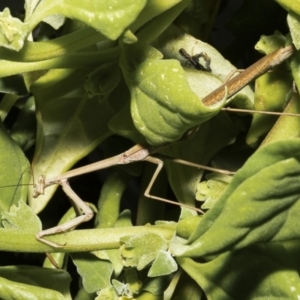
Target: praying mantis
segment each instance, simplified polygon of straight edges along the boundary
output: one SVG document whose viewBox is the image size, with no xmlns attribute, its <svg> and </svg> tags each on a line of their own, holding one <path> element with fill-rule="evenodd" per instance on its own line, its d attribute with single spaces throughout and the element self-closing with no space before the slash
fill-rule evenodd
<svg viewBox="0 0 300 300">
<path fill-rule="evenodd" d="M 73 191 L 69 184 L 68 180 L 72 177 L 117 165 L 122 165 L 142 161 L 147 161 L 157 165 L 155 172 L 145 192 L 145 196 L 155 200 L 175 203 L 166 199 L 150 195 L 150 191 L 156 178 L 163 166 L 163 161 L 151 155 L 154 154 L 167 147 L 172 143 L 159 146 L 155 147 L 148 145 L 142 145 L 138 144 L 123 153 L 83 167 L 69 171 L 63 174 L 50 178 L 46 178 L 42 175 L 39 176 L 38 181 L 34 188 L 34 197 L 44 194 L 44 190 L 48 187 L 55 184 L 59 184 L 74 204 L 83 213 L 74 219 L 63 224 L 41 231 L 36 234 L 36 239 L 52 247 L 58 248 L 63 246 L 48 241 L 44 237 L 50 235 L 71 230 L 80 224 L 89 221 L 93 216 L 93 212 L 89 206 Z M 211 93 L 205 97 L 202 101 L 205 105 L 209 106 L 219 102 L 232 96 L 254 79 L 258 77 L 277 65 L 281 63 L 292 55 L 295 48 L 291 45 L 284 48 L 279 49 L 271 54 L 267 55 L 236 76 L 233 77 Z M 187 162 L 180 160 L 173 159 L 173 161 L 208 170 L 215 171 L 227 174 L 234 174 L 228 171 L 218 170 L 204 166 Z M 178 142 L 191 137 L 198 128 L 197 126 L 188 131 Z M 174 203 L 183 206 L 185 204 Z M 198 208 L 197 210 L 202 213 Z"/>
</svg>

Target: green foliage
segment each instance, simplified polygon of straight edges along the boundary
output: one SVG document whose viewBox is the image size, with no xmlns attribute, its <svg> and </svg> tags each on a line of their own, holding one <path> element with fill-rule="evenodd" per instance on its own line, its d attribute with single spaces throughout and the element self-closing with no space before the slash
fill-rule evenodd
<svg viewBox="0 0 300 300">
<path fill-rule="evenodd" d="M 0 104 L 0 207 L 1 217 L 0 240 L 0 299 L 147 299 L 235 299 L 300 299 L 299 225 L 300 165 L 300 117 L 283 115 L 279 119 L 257 113 L 244 115 L 221 111 L 225 105 L 245 109 L 300 113 L 299 51 L 288 60 L 236 94 L 211 106 L 204 105 L 201 100 L 223 83 L 236 68 L 229 61 L 250 63 L 248 59 L 258 55 L 257 50 L 264 55 L 293 42 L 299 50 L 300 9 L 297 1 L 285 0 L 245 1 L 232 17 L 228 27 L 237 38 L 222 48 L 223 55 L 205 41 L 213 41 L 216 19 L 226 5 L 218 1 L 166 0 L 117 0 L 113 1 L 25 0 L 25 16 L 12 12 L 7 8 L 0 12 L 0 91 L 3 95 Z M 78 210 L 60 206 L 65 200 L 56 192 L 58 184 L 46 187 L 44 195 L 33 198 L 34 185 L 41 174 L 48 180 L 66 172 L 82 159 L 93 153 L 83 164 L 122 153 L 135 143 L 140 143 L 158 151 L 157 156 L 164 161 L 164 168 L 149 194 L 167 199 L 172 198 L 190 208 L 176 208 L 144 198 L 143 194 L 154 169 L 146 162 L 114 168 L 100 174 L 70 182 L 75 191 L 97 212 L 96 218 L 87 227 L 45 237 L 59 246 L 55 248 L 39 242 L 35 237 L 43 226 L 47 228 L 73 220 Z M 211 60 L 211 72 L 198 71 L 178 52 L 182 47 L 191 57 L 205 52 Z M 207 165 L 236 172 L 233 176 L 214 173 L 207 174 L 200 168 L 194 168 L 190 163 Z M 50 253 L 60 269 L 56 270 L 47 258 L 43 263 L 37 253 Z M 207 210 L 202 216 L 192 209 L 199 205 L 195 200 L 204 201 L 201 208 Z M 285 36 L 286 24 L 278 20 L 287 20 L 290 33 Z M 186 165 L 176 163 L 175 159 L 191 162 Z M 267 32 L 276 32 L 266 37 L 265 23 L 269 26 Z M 68 258 L 76 267 L 76 271 L 67 264 Z M 205 65 L 205 60 L 200 55 L 198 63 Z M 93 151 L 100 145 L 101 153 Z"/>
<path fill-rule="evenodd" d="M 199 183 L 197 190 L 196 196 L 195 196 L 197 200 L 201 201 L 205 201 L 204 202 L 201 207 L 203 209 L 211 209 L 218 200 L 222 195 L 225 189 L 226 189 L 232 178 L 232 177 L 224 174 L 212 173 L 211 173 L 206 176 L 207 181 L 203 181 Z"/>
</svg>

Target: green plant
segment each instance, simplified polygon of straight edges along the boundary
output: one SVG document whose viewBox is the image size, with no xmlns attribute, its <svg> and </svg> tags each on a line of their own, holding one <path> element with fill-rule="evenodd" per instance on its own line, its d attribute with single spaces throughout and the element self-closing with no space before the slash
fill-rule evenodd
<svg viewBox="0 0 300 300">
<path fill-rule="evenodd" d="M 69 269 L 63 269 L 68 256 L 75 265 L 83 283 L 74 287 L 75 299 L 298 299 L 300 293 L 298 260 L 300 169 L 299 117 L 282 116 L 276 121 L 272 117 L 255 114 L 251 120 L 250 116 L 231 114 L 221 111 L 225 101 L 209 108 L 199 101 L 222 83 L 234 67 L 211 46 L 199 40 L 210 36 L 221 1 L 157 0 L 87 1 L 51 0 L 31 1 L 27 0 L 24 19 L 13 18 L 7 8 L 0 15 L 0 91 L 4 94 L 0 106 L 2 121 L 11 113 L 12 107 L 19 107 L 20 111 L 12 126 L 5 121 L 0 125 L 1 165 L 0 186 L 19 184 L 17 188 L 1 188 L 1 210 L 0 247 L 13 261 L 9 267 L 3 258 L 0 269 L 0 299 L 71 299 Z M 35 234 L 41 230 L 41 223 L 36 214 L 41 213 L 43 224 L 50 224 L 53 214 L 49 207 L 57 200 L 56 187 L 49 187 L 44 196 L 33 198 L 31 183 L 41 174 L 51 177 L 66 171 L 101 144 L 105 157 L 121 153 L 135 143 L 146 143 L 154 146 L 174 143 L 159 154 L 191 161 L 239 171 L 232 178 L 209 175 L 207 185 L 202 181 L 203 171 L 165 161 L 166 174 L 162 174 L 152 192 L 165 194 L 169 183 L 178 202 L 194 206 L 197 187 L 207 213 L 201 217 L 191 210 L 182 208 L 179 212 L 141 196 L 137 204 L 135 194 L 126 194 L 134 203 L 120 213 L 121 199 L 132 177 L 140 176 L 142 194 L 153 171 L 147 162 L 109 170 L 96 205 L 98 212 L 92 229 L 81 229 L 48 237 L 64 247 L 55 249 L 36 241 Z M 255 48 L 266 54 L 293 41 L 297 50 L 300 7 L 297 1 L 276 0 L 282 7 L 272 0 L 256 1 L 247 0 L 229 24 L 238 38 L 229 48 L 235 59 L 241 58 L 237 50 L 243 53 L 258 40 L 257 34 L 263 34 L 266 20 L 278 30 L 282 23 L 272 23 L 274 16 L 285 19 L 287 9 L 289 34 L 285 36 L 279 32 L 261 38 Z M 269 110 L 299 113 L 299 96 L 292 88 L 293 79 L 300 88 L 298 68 L 299 52 L 295 52 L 291 60 L 256 80 L 254 91 L 248 86 L 230 99 L 230 105 L 243 109 Z M 178 51 L 181 47 L 193 55 L 205 51 L 212 60 L 211 73 L 181 67 L 188 66 Z M 61 269 L 57 270 L 47 261 L 37 266 L 24 259 L 22 265 L 15 262 L 17 252 L 50 253 Z M 191 139 L 176 143 L 189 129 L 200 123 L 200 128 Z M 59 222 L 74 218 L 75 214 L 71 208 Z"/>
</svg>

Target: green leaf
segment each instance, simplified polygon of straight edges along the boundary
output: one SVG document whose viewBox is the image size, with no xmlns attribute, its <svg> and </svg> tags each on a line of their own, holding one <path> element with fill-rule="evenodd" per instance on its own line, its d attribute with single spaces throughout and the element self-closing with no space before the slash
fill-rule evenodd
<svg viewBox="0 0 300 300">
<path fill-rule="evenodd" d="M 6 131 L 1 122 L 0 123 L 0 164 L 1 168 L 0 177 L 1 188 L 0 193 L 1 198 L 0 205 L 0 212 L 8 211 L 11 205 L 16 204 L 21 200 L 25 202 L 27 201 L 27 191 L 28 187 L 26 185 L 29 181 L 29 176 L 30 166 L 28 161 L 23 152 L 20 148 L 9 136 Z"/>
<path fill-rule="evenodd" d="M 185 69 L 186 72 L 189 71 L 186 75 L 192 90 L 201 99 L 212 91 L 217 87 L 213 84 L 218 84 L 218 86 L 228 79 L 228 75 L 235 71 L 237 69 L 214 48 L 209 44 L 203 42 L 186 33 L 185 31 L 173 25 L 172 25 L 159 36 L 154 45 L 163 54 L 165 59 L 177 59 Z M 211 60 L 210 67 L 212 71 L 211 73 L 205 72 L 201 72 L 191 69 L 186 59 L 181 56 L 179 51 L 182 47 L 191 55 L 196 55 L 203 52 L 207 54 Z M 252 90 L 249 86 L 244 87 L 244 88 L 231 98 L 230 102 L 236 106 L 245 109 L 253 109 L 254 98 L 254 94 Z M 189 66 L 189 70 L 185 68 Z M 205 79 L 205 83 L 201 81 Z"/>
<path fill-rule="evenodd" d="M 133 0 L 111 1 L 107 0 L 103 1 L 98 0 L 94 1 L 79 1 L 75 2 L 72 0 L 62 0 L 58 2 L 50 0 L 43 0 L 45 1 L 40 1 L 31 16 L 27 21 L 30 25 L 31 30 L 47 16 L 58 14 L 69 18 L 78 20 L 96 29 L 108 38 L 115 41 L 129 25 L 135 20 L 146 4 L 146 0 L 137 1 Z"/>
<path fill-rule="evenodd" d="M 298 136 L 297 132 L 300 128 L 300 118 L 296 117 L 291 117 L 288 115 L 281 115 L 277 121 L 263 141 L 262 146 L 267 144 L 273 142 L 281 140 L 286 140 L 292 138 L 297 138 Z M 289 114 L 300 114 L 300 98 L 298 94 L 291 93 L 292 97 L 284 111 L 284 113 Z"/>
<path fill-rule="evenodd" d="M 25 0 L 25 6 L 24 4 L 25 10 L 25 20 L 27 20 L 32 14 L 36 7 L 40 1 L 41 0 Z"/>
<path fill-rule="evenodd" d="M 129 236 L 121 238 L 121 244 L 122 242 L 121 251 L 121 255 L 123 259 L 126 266 L 130 266 L 135 267 L 139 270 L 143 269 L 147 266 L 157 257 L 159 250 L 167 250 L 167 243 L 165 239 L 158 235 L 153 233 L 147 233 L 133 236 Z"/>
<path fill-rule="evenodd" d="M 42 227 L 40 220 L 33 212 L 31 208 L 22 201 L 19 201 L 19 205 L 17 206 L 13 205 L 8 212 L 3 211 L 1 214 L 2 214 L 2 222 L 1 222 L 4 228 L 12 229 L 25 230 L 28 232 L 31 232 L 35 234 L 40 231 L 41 231 Z"/>
<path fill-rule="evenodd" d="M 287 41 L 286 37 L 279 31 L 276 30 L 273 35 L 262 35 L 257 43 L 256 42 L 255 49 L 262 53 L 267 54 L 269 54 L 275 51 L 279 48 L 284 47 Z"/>
<path fill-rule="evenodd" d="M 36 105 L 38 112 L 38 131 L 33 169 L 35 177 L 45 175 L 46 179 L 60 174 L 66 171 L 80 159 L 86 155 L 111 134 L 107 126 L 108 121 L 113 116 L 113 111 L 107 101 L 100 103 L 95 99 L 88 99 L 85 95 L 83 84 L 87 71 L 57 70 L 51 70 L 44 76 L 34 83 L 31 89 L 36 99 Z M 46 189 L 46 194 L 36 198 L 29 198 L 30 204 L 34 211 L 38 212 L 42 210 L 48 202 L 57 188 L 53 186 Z"/>
<path fill-rule="evenodd" d="M 174 300 L 184 299 L 193 300 L 198 300 L 203 299 L 204 295 L 203 289 L 199 286 L 197 282 L 190 277 L 187 272 L 181 272 L 179 280 L 176 285 L 176 287 L 174 291 L 172 291 L 172 293 Z M 177 278 L 176 274 L 174 277 L 175 281 Z M 165 293 L 165 296 L 168 292 L 168 289 Z M 172 286 L 172 283 L 169 285 Z"/>
<path fill-rule="evenodd" d="M 281 112 L 285 107 L 290 97 L 289 94 L 293 79 L 290 75 L 285 64 L 281 64 L 280 66 L 258 78 L 255 82 L 255 104 L 254 106 L 255 110 L 266 111 Z M 254 146 L 258 143 L 261 137 L 270 131 L 278 117 L 259 113 L 254 113 L 251 125 L 246 140 L 249 145 Z M 268 54 L 285 45 L 286 39 L 281 33 L 275 31 L 275 34 L 270 36 L 262 36 L 260 40 L 256 45 L 255 48 L 264 53 Z"/>
<path fill-rule="evenodd" d="M 181 255 L 204 256 L 223 252 L 229 249 L 239 249 L 257 243 L 272 241 L 285 241 L 294 238 L 299 238 L 299 234 L 296 230 L 298 222 L 297 216 L 300 208 L 299 195 L 300 189 L 299 185 L 300 175 L 300 139 L 290 139 L 269 144 L 256 152 L 236 174 L 220 200 L 215 205 L 204 217 L 189 240 L 189 245 L 178 245 L 173 248 L 175 255 Z"/>
<path fill-rule="evenodd" d="M 115 219 L 116 212 L 119 212 L 119 202 L 117 206 L 115 201 L 122 196 L 122 192 L 118 189 L 124 189 L 124 181 L 122 184 L 122 178 L 118 178 L 120 181 L 114 183 L 115 187 L 117 186 L 118 190 L 113 189 L 109 192 L 114 192 L 114 195 L 105 194 L 109 191 L 108 187 L 111 186 L 111 182 L 107 185 L 105 184 L 108 190 L 104 191 L 105 187 L 104 185 L 101 192 L 100 202 L 100 205 L 97 217 L 98 223 L 101 216 L 104 217 L 105 213 L 108 214 L 112 214 L 112 217 L 107 217 L 106 215 L 107 221 L 103 223 L 100 222 L 96 226 L 96 228 L 109 228 L 113 227 L 117 228 L 122 227 L 128 227 L 132 226 L 131 219 L 131 213 L 128 209 L 119 214 L 117 221 Z M 97 251 L 92 252 L 99 258 L 109 260 L 112 264 L 115 277 L 119 276 L 122 271 L 124 266 L 120 258 L 120 253 L 119 249 L 109 249 L 111 250 Z M 112 206 L 106 207 L 110 201 L 111 201 L 114 206 L 113 214 L 111 210 L 113 208 Z M 118 170 L 116 174 L 112 170 L 113 176 L 116 180 L 115 174 L 118 177 Z M 103 203 L 104 197 L 106 201 Z"/>
<path fill-rule="evenodd" d="M 127 284 L 125 284 L 117 280 L 113 279 L 112 282 L 112 284 L 118 295 L 121 296 L 126 292 L 127 292 Z"/>
<path fill-rule="evenodd" d="M 87 253 L 72 253 L 71 256 L 73 261 L 77 268 L 78 272 L 82 278 L 84 287 L 87 292 L 92 293 L 102 289 L 104 289 L 110 286 L 110 279 L 113 272 L 113 268 L 111 262 L 101 260 L 91 253 L 85 252 Z"/>
<path fill-rule="evenodd" d="M 94 297 L 90 299 L 99 300 L 104 300 L 102 299 L 109 300 L 116 300 L 117 295 L 118 296 L 113 286 L 110 286 L 110 287 L 103 289 L 97 292 L 97 296 L 95 299 Z M 87 300 L 89 300 L 88 298 Z"/>
<path fill-rule="evenodd" d="M 178 258 L 177 262 L 198 284 L 204 291 L 208 299 L 222 299 L 226 300 L 251 299 L 298 299 L 300 292 L 299 276 L 293 265 L 292 261 L 282 245 L 274 243 L 267 245 L 250 247 L 239 251 L 235 251 L 223 254 L 209 262 L 203 263 L 196 262 L 189 258 Z"/>
<path fill-rule="evenodd" d="M 201 208 L 204 209 L 211 209 L 214 205 L 219 199 L 220 198 L 230 182 L 232 178 L 233 177 L 228 175 L 217 173 L 211 173 L 207 175 L 206 176 L 207 181 L 200 182 L 197 189 L 196 198 L 199 201 L 206 201 L 202 204 Z"/>
<path fill-rule="evenodd" d="M 197 124 L 203 123 L 218 113 L 223 103 L 210 107 L 205 106 L 191 89 L 188 82 L 184 71 L 177 60 L 161 60 L 161 55 L 158 51 L 142 43 L 137 43 L 132 45 L 127 45 L 123 44 L 122 48 L 121 63 L 123 74 L 131 93 L 131 112 L 133 121 L 135 126 L 151 145 L 159 145 L 180 139 L 185 132 L 192 127 Z"/>
<path fill-rule="evenodd" d="M 108 125 L 110 130 L 116 134 L 117 134 L 129 139 L 133 142 L 142 144 L 145 143 L 145 139 L 143 135 L 138 131 L 134 125 L 130 110 L 130 103 L 128 102 L 119 112 L 115 114 L 113 118 L 110 120 Z"/>
<path fill-rule="evenodd" d="M 49 15 L 49 16 L 43 19 L 43 23 L 44 22 L 48 24 L 53 27 L 53 28 L 57 30 L 58 29 L 62 27 L 66 20 L 66 18 L 64 16 L 60 15 Z"/>
<path fill-rule="evenodd" d="M 99 203 L 98 212 L 97 216 L 96 223 L 97 228 L 109 228 L 114 227 L 119 216 L 121 198 L 126 187 L 128 183 L 129 177 L 127 173 L 121 169 L 112 169 L 108 175 L 103 185 L 98 203 Z M 132 224 L 127 224 L 125 225 L 129 226 Z"/>
<path fill-rule="evenodd" d="M 199 215 L 195 216 L 192 216 L 186 217 L 179 221 L 176 230 L 176 232 L 178 236 L 184 238 L 184 239 L 188 239 L 197 227 L 199 223 L 203 217 L 203 215 Z"/>
<path fill-rule="evenodd" d="M 287 21 L 289 26 L 290 31 L 292 38 L 294 46 L 295 44 L 296 49 L 299 49 L 300 47 L 300 38 L 299 34 L 300 24 L 300 19 L 299 15 L 291 11 L 290 11 L 288 15 Z"/>
<path fill-rule="evenodd" d="M 23 47 L 24 43 L 24 41 L 28 35 L 29 34 L 28 29 L 29 29 L 28 24 L 22 22 L 18 19 L 11 16 L 9 8 L 5 8 L 3 12 L 0 12 L 0 46 L 6 47 L 6 48 L 18 51 Z"/>
<path fill-rule="evenodd" d="M 127 299 L 127 297 L 130 299 L 134 297 L 134 295 L 138 294 L 142 285 L 142 283 L 139 279 L 137 270 L 132 268 L 126 268 L 124 271 L 124 277 L 123 282 L 114 279 L 113 278 L 112 283 L 116 291 L 119 296 L 122 296 Z"/>
<path fill-rule="evenodd" d="M 105 100 L 110 93 L 116 88 L 120 81 L 121 77 L 120 70 L 116 63 L 108 63 L 102 65 L 95 70 L 87 76 L 83 86 L 88 93 L 88 97 L 91 98 L 95 96 L 99 96 L 99 100 L 101 101 Z"/>
<path fill-rule="evenodd" d="M 8 266 L 0 268 L 0 286 L 1 284 L 0 298 L 9 300 L 18 299 L 44 299 L 71 300 L 71 297 L 69 289 L 69 285 L 71 281 L 70 275 L 65 270 L 49 269 L 32 266 Z"/>
<path fill-rule="evenodd" d="M 168 275 L 176 271 L 177 271 L 178 267 L 176 262 L 173 258 L 170 253 L 166 251 L 160 250 L 152 265 L 150 269 L 149 268 L 148 276 L 151 277 L 161 276 Z"/>
<path fill-rule="evenodd" d="M 292 11 L 297 14 L 300 15 L 300 5 L 299 3 L 295 1 L 285 0 L 276 0 L 276 2 L 277 2 L 283 7 L 287 10 L 290 11 Z"/>
<path fill-rule="evenodd" d="M 162 276 L 151 278 L 147 278 L 147 279 L 143 284 L 141 291 L 137 299 L 143 300 L 144 299 L 153 299 L 162 300 L 166 298 L 163 298 L 164 292 L 170 284 L 171 280 L 173 276 L 172 275 L 168 275 L 166 276 Z M 148 292 L 150 293 L 145 293 Z"/>
</svg>

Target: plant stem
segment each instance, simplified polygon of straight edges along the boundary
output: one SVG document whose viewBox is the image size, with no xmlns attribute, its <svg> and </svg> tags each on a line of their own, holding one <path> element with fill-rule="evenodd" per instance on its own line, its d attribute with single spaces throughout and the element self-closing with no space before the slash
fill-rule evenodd
<svg viewBox="0 0 300 300">
<path fill-rule="evenodd" d="M 53 248 L 37 241 L 35 237 L 34 233 L 21 230 L 0 228 L 0 251 L 25 252 L 47 253 L 60 252 L 80 252 L 113 249 L 118 249 L 120 246 L 120 239 L 126 236 L 143 234 L 151 232 L 159 235 L 168 240 L 171 239 L 174 234 L 175 229 L 173 226 L 161 225 L 156 225 L 152 226 L 142 226 L 113 228 L 97 229 L 83 230 L 77 230 L 48 237 L 51 241 L 60 245 L 66 245 L 58 248 Z"/>
</svg>

